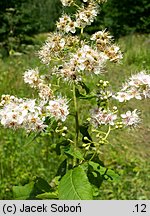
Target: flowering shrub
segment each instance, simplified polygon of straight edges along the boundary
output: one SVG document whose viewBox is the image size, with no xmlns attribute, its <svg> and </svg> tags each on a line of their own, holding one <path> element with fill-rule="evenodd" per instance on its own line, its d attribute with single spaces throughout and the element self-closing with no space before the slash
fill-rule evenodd
<svg viewBox="0 0 150 216">
<path fill-rule="evenodd" d="M 53 145 L 55 150 L 63 159 L 54 179 L 53 179 L 49 185 L 46 181 L 37 179 L 29 184 L 24 186 L 18 186 L 14 187 L 14 193 L 16 198 L 30 198 L 32 191 L 32 196 L 41 199 L 91 199 L 99 194 L 99 188 L 104 180 L 117 181 L 119 176 L 112 170 L 107 168 L 100 159 L 101 149 L 101 145 L 109 143 L 109 134 L 115 130 L 135 127 L 140 123 L 140 113 L 137 109 L 122 111 L 120 105 L 134 98 L 140 100 L 146 98 L 150 98 L 150 76 L 146 71 L 142 71 L 137 74 L 131 76 L 125 83 L 119 92 L 112 92 L 109 82 L 101 79 L 95 85 L 95 89 L 90 89 L 87 85 L 86 80 L 95 76 L 98 78 L 104 73 L 107 61 L 114 63 L 120 63 L 123 56 L 118 46 L 114 42 L 113 37 L 105 30 L 97 32 L 90 37 L 84 34 L 84 28 L 95 20 L 100 6 L 106 0 L 84 0 L 80 1 L 70 0 L 61 0 L 64 7 L 71 6 L 76 7 L 76 13 L 71 15 L 63 14 L 57 23 L 57 28 L 56 32 L 50 34 L 43 47 L 39 50 L 38 55 L 42 63 L 46 65 L 50 70 L 49 74 L 41 75 L 38 68 L 30 69 L 25 72 L 23 77 L 25 82 L 38 93 L 37 99 L 17 98 L 16 96 L 2 95 L 0 106 L 0 119 L 1 123 L 4 127 L 16 129 L 21 128 L 25 129 L 29 133 L 36 133 L 40 136 L 48 135 L 51 139 L 55 134 L 59 134 L 60 142 Z M 78 103 L 79 100 L 90 102 L 92 108 L 87 110 L 87 117 L 83 119 L 81 108 Z M 62 96 L 62 88 L 60 82 L 69 86 L 72 97 Z M 67 127 L 67 117 L 73 126 L 74 132 Z M 58 81 L 56 86 L 50 80 L 54 77 Z M 25 196 L 21 195 L 25 192 Z"/>
</svg>

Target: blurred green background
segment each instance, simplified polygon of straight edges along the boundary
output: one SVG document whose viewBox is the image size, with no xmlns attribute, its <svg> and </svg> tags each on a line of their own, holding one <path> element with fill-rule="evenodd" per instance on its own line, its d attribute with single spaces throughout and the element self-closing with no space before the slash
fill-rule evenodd
<svg viewBox="0 0 150 216">
<path fill-rule="evenodd" d="M 31 89 L 23 83 L 23 74 L 26 69 L 39 66 L 41 70 L 46 71 L 45 67 L 41 65 L 36 53 L 46 38 L 49 31 L 54 31 L 56 22 L 61 14 L 63 9 L 59 0 L 4 0 L 0 2 L 0 95 L 5 94 L 11 94 L 20 97 L 33 97 L 34 95 Z M 137 108 L 142 110 L 142 122 L 138 129 L 130 131 L 128 130 L 124 132 L 118 131 L 110 137 L 110 145 L 103 146 L 102 153 L 102 160 L 104 160 L 105 165 L 115 170 L 120 174 L 121 178 L 120 182 L 116 183 L 105 182 L 102 186 L 99 199 L 150 199 L 150 117 L 150 103 L 148 100 L 142 101 L 132 101 L 129 103 L 128 108 Z M 93 22 L 92 26 L 86 28 L 86 32 L 90 34 L 101 29 L 106 28 L 114 35 L 124 54 L 124 58 L 121 65 L 107 64 L 107 73 L 99 78 L 108 79 L 112 85 L 113 89 L 119 90 L 122 82 L 132 74 L 145 69 L 150 70 L 150 18 L 148 12 L 150 8 L 150 2 L 147 0 L 124 0 L 120 1 L 114 0 L 108 0 L 108 2 L 101 7 L 101 11 L 97 21 Z M 49 183 L 54 176 L 60 160 L 54 153 L 52 147 L 49 137 L 36 138 L 31 144 L 32 137 L 28 137 L 24 131 L 14 131 L 0 127 L 0 199 L 13 199 L 12 190 L 12 185 L 23 185 L 29 182 L 37 176 L 44 177 Z M 89 87 L 94 89 L 94 82 L 88 82 Z M 66 123 L 71 127 L 71 122 Z"/>
</svg>

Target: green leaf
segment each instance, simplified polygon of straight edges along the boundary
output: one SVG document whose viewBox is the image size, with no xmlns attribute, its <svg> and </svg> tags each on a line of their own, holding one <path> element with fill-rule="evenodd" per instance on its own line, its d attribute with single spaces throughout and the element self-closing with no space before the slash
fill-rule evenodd
<svg viewBox="0 0 150 216">
<path fill-rule="evenodd" d="M 78 89 L 76 87 L 75 89 L 75 94 L 77 98 L 84 97 L 84 95 L 80 93 Z"/>
<path fill-rule="evenodd" d="M 29 198 L 31 193 L 32 193 L 34 186 L 35 183 L 33 182 L 30 183 L 23 186 L 13 186 L 13 195 L 15 199 L 20 200 L 25 200 Z"/>
<path fill-rule="evenodd" d="M 56 149 L 55 148 L 57 155 L 61 155 L 61 148 L 62 146 L 66 146 L 70 144 L 70 141 L 66 140 L 64 140 L 62 141 L 58 143 L 57 142 Z"/>
<path fill-rule="evenodd" d="M 108 180 L 119 181 L 120 180 L 120 176 L 112 170 L 111 169 L 107 169 L 106 174 L 108 178 Z"/>
<path fill-rule="evenodd" d="M 88 168 L 88 162 L 85 162 L 80 165 L 87 174 Z"/>
<path fill-rule="evenodd" d="M 70 148 L 65 150 L 65 154 L 66 153 L 80 160 L 84 160 L 84 158 L 82 154 L 79 150 L 77 150 L 71 146 L 70 147 Z"/>
<path fill-rule="evenodd" d="M 96 97 L 96 95 L 94 94 L 88 95 L 80 93 L 80 92 L 76 87 L 75 91 L 76 97 L 82 99 L 91 99 Z"/>
<path fill-rule="evenodd" d="M 89 143 L 89 141 L 84 139 L 84 137 L 87 137 L 91 142 L 92 140 L 92 139 L 88 131 L 89 125 L 88 121 L 87 123 L 86 121 L 84 124 L 80 125 L 79 129 L 81 134 L 83 135 L 82 140 L 84 143 Z"/>
<path fill-rule="evenodd" d="M 89 165 L 93 167 L 94 170 L 98 172 L 102 175 L 104 175 L 106 170 L 106 168 L 99 165 L 99 164 L 92 161 L 89 161 Z"/>
<path fill-rule="evenodd" d="M 67 159 L 64 159 L 66 160 L 62 161 L 58 168 L 56 175 L 57 176 L 64 176 L 66 172 L 67 166 Z"/>
<path fill-rule="evenodd" d="M 103 175 L 104 176 L 106 180 L 110 180 L 117 181 L 120 179 L 119 175 L 112 170 L 105 167 L 99 165 L 99 164 L 92 161 L 89 161 L 89 165 L 93 167 L 94 170 L 100 173 L 100 175 Z"/>
<path fill-rule="evenodd" d="M 100 188 L 100 187 L 105 179 L 104 176 L 100 174 L 100 172 L 99 168 L 96 164 L 96 163 L 91 162 L 91 164 L 88 168 L 88 170 L 87 175 L 90 182 L 90 183 L 98 188 Z"/>
<path fill-rule="evenodd" d="M 32 182 L 23 186 L 14 186 L 13 189 L 13 194 L 15 199 L 24 199 L 22 200 L 27 199 L 35 199 L 38 194 L 41 194 L 45 192 L 50 192 L 51 190 L 51 188 L 47 181 L 46 181 L 40 177 L 37 177 L 34 182 Z"/>
<path fill-rule="evenodd" d="M 86 91 L 86 94 L 89 94 L 90 92 L 90 90 L 83 81 L 80 81 L 78 82 L 82 88 Z"/>
<path fill-rule="evenodd" d="M 36 196 L 36 198 L 45 200 L 48 199 L 57 199 L 58 198 L 58 194 L 55 192 L 50 192 L 52 193 L 48 192 L 45 192 L 47 193 L 40 194 Z"/>
<path fill-rule="evenodd" d="M 94 185 L 92 185 L 93 192 L 93 196 L 96 197 L 100 195 L 100 191 L 99 188 Z"/>
<path fill-rule="evenodd" d="M 86 174 L 81 166 L 80 166 L 68 171 L 65 176 L 61 179 L 58 189 L 58 195 L 60 200 L 92 200 L 93 198 L 92 191 L 92 187 L 89 182 L 87 177 Z"/>
<path fill-rule="evenodd" d="M 35 186 L 40 190 L 43 192 L 50 192 L 51 190 L 51 188 L 47 181 L 46 181 L 40 177 L 37 177 L 35 182 Z"/>
</svg>

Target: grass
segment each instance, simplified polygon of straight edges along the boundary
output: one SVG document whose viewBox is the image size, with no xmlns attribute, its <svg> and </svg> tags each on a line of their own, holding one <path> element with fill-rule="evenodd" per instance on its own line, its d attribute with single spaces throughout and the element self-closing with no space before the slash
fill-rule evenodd
<svg viewBox="0 0 150 216">
<path fill-rule="evenodd" d="M 142 123 L 136 130 L 118 131 L 114 134 L 110 136 L 110 144 L 102 147 L 102 153 L 101 157 L 105 162 L 105 164 L 113 169 L 117 170 L 121 177 L 120 182 L 114 183 L 104 182 L 101 188 L 101 194 L 99 199 L 150 199 L 150 163 L 149 159 L 150 155 L 150 114 L 149 110 L 150 104 L 149 100 L 141 101 L 134 101 L 134 100 L 129 103 L 128 108 L 137 108 L 142 110 Z M 49 141 L 47 137 L 39 138 L 29 144 L 32 137 L 27 137 L 24 131 L 17 131 L 7 130 L 0 127 L 0 199 L 11 199 L 12 195 L 11 191 L 12 185 L 24 184 L 32 180 L 36 175 L 46 178 L 49 182 L 54 174 L 55 166 L 58 166 L 58 158 L 52 153 Z M 121 47 L 124 53 L 124 58 L 122 64 L 118 65 L 111 64 L 107 65 L 107 72 L 101 77 L 107 80 L 109 80 L 114 90 L 118 90 L 124 80 L 128 78 L 132 74 L 145 69 L 150 70 L 149 54 L 150 40 L 150 35 L 132 35 L 120 39 L 118 43 Z M 33 93 L 29 87 L 23 83 L 22 75 L 26 69 L 39 66 L 43 72 L 46 69 L 40 63 L 35 53 L 38 49 L 38 45 L 35 49 L 31 48 L 27 53 L 19 56 L 11 56 L 8 58 L 0 61 L 0 95 L 5 94 L 15 95 L 19 97 L 34 97 Z M 88 79 L 88 84 L 92 89 L 97 78 Z M 42 41 L 45 39 L 45 35 L 37 36 L 36 40 Z M 80 103 L 80 107 L 84 108 L 88 105 Z M 86 113 L 80 113 L 80 116 L 84 116 Z"/>
</svg>

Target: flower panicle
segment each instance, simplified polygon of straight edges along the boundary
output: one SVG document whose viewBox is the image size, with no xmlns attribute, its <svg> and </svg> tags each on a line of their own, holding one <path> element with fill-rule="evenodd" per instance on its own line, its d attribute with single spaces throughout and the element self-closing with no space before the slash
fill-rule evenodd
<svg viewBox="0 0 150 216">
<path fill-rule="evenodd" d="M 38 68 L 34 69 L 30 69 L 26 71 L 25 72 L 23 76 L 24 80 L 25 83 L 29 84 L 31 88 L 35 88 L 38 89 L 39 95 L 40 98 L 47 101 L 48 100 L 52 98 L 53 98 L 53 92 L 51 88 L 51 85 L 47 85 L 44 80 L 44 76 L 41 76 L 40 77 L 39 72 Z"/>
<path fill-rule="evenodd" d="M 114 44 L 113 43 L 113 38 L 107 30 L 106 32 L 106 29 L 102 31 L 99 31 L 95 33 L 91 36 L 91 40 L 96 42 L 97 49 L 102 52 L 107 56 L 110 61 L 115 62 L 120 62 L 120 61 L 123 57 L 123 56 L 120 50 L 119 46 L 118 46 Z"/>
<path fill-rule="evenodd" d="M 139 112 L 136 108 L 135 110 L 131 111 L 130 110 L 123 114 L 121 114 L 122 121 L 123 125 L 131 127 L 136 127 L 141 121 L 140 117 L 139 116 Z"/>
<path fill-rule="evenodd" d="M 115 125 L 115 122 L 117 118 L 117 115 L 113 112 L 112 112 L 109 110 L 103 110 L 100 108 L 94 108 L 96 109 L 92 109 L 91 112 L 91 123 L 96 127 L 98 127 L 102 125 L 113 125 L 111 126 Z"/>
<path fill-rule="evenodd" d="M 150 76 L 147 72 L 147 71 L 144 70 L 140 72 L 131 76 L 126 82 L 123 86 L 121 90 L 122 91 L 117 92 L 113 97 L 120 102 L 128 101 L 129 100 L 134 98 L 140 100 L 144 99 L 145 98 L 150 98 Z"/>
<path fill-rule="evenodd" d="M 79 42 L 79 38 L 76 36 L 69 35 L 65 35 L 62 33 L 57 33 L 55 32 L 50 34 L 45 43 L 41 48 L 38 53 L 39 58 L 43 64 L 48 65 L 52 62 L 50 61 L 59 61 L 59 59 L 63 59 L 64 57 L 64 51 L 66 48 L 69 52 L 69 48 L 70 50 L 72 46 L 74 47 L 78 46 Z"/>
<path fill-rule="evenodd" d="M 94 1 L 84 1 L 84 3 L 86 2 L 88 3 L 87 6 L 84 5 L 78 9 L 76 14 L 75 15 L 75 19 L 72 19 L 69 15 L 65 14 L 60 17 L 58 22 L 56 24 L 58 30 L 64 33 L 69 33 L 69 32 L 73 34 L 75 33 L 77 28 L 82 29 L 86 27 L 87 25 L 91 25 L 91 24 L 96 18 L 99 12 L 98 8 L 98 4 Z M 73 2 L 74 1 L 63 1 L 63 5 L 66 6 L 68 6 L 72 4 Z M 66 3 L 68 2 L 68 4 Z"/>
<path fill-rule="evenodd" d="M 52 118 L 53 117 L 58 121 L 65 121 L 67 116 L 69 113 L 68 104 L 67 100 L 61 97 L 57 98 L 55 98 L 46 102 L 42 100 L 37 101 L 36 99 L 26 99 L 18 98 L 14 96 L 7 95 L 3 95 L 1 99 L 0 106 L 1 106 L 0 113 L 0 121 L 1 123 L 4 127 L 16 129 L 21 128 L 25 129 L 27 132 L 36 131 L 42 131 L 44 130 L 49 126 L 45 123 L 46 117 Z"/>
</svg>

